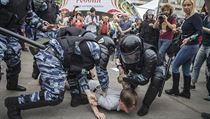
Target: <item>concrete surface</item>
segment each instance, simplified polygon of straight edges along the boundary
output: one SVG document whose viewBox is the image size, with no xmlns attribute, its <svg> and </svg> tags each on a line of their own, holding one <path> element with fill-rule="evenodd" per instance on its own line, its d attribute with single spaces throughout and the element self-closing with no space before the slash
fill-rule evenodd
<svg viewBox="0 0 210 119">
<path fill-rule="evenodd" d="M 191 99 L 185 99 L 180 97 L 168 96 L 164 92 L 160 98 L 158 96 L 151 106 L 149 113 L 146 116 L 140 117 L 136 114 L 140 106 L 148 86 L 149 85 L 143 86 L 139 86 L 136 91 L 139 95 L 139 103 L 137 109 L 133 112 L 129 114 L 126 114 L 122 112 L 110 111 L 106 111 L 100 108 L 101 111 L 105 113 L 108 119 L 140 119 L 138 118 L 145 119 L 202 119 L 200 115 L 201 112 L 210 112 L 210 102 L 204 101 L 203 98 L 207 95 L 207 91 L 205 85 L 206 84 L 204 72 L 204 65 L 201 70 L 199 80 L 197 86 L 196 84 L 196 89 L 191 91 Z M 74 108 L 70 107 L 70 101 L 71 97 L 68 91 L 65 94 L 65 98 L 62 103 L 56 106 L 51 106 L 40 108 L 22 111 L 22 115 L 23 119 L 95 119 L 94 115 L 91 110 L 89 105 L 84 105 Z M 3 71 L 4 73 L 2 81 L 0 83 L 0 119 L 8 119 L 6 114 L 7 110 L 4 106 L 4 99 L 8 96 L 17 96 L 23 93 L 30 93 L 34 91 L 39 91 L 38 81 L 31 78 L 32 66 L 32 55 L 28 52 L 22 52 L 22 71 L 20 74 L 20 78 L 19 84 L 23 85 L 27 88 L 26 92 L 7 91 L 6 88 L 5 71 L 6 67 L 3 62 Z M 114 62 L 110 61 L 108 68 L 110 79 L 110 86 L 114 89 L 119 90 L 121 87 L 121 85 L 117 83 L 116 79 L 118 72 L 111 68 L 115 68 Z M 166 82 L 165 89 L 171 88 L 172 81 L 170 80 Z M 180 89 L 183 85 L 183 80 L 181 79 Z"/>
</svg>

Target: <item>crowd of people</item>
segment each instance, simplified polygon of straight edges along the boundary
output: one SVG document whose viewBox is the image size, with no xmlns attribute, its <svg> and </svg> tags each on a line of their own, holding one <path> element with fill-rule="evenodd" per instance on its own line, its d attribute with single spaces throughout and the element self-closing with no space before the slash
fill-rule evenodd
<svg viewBox="0 0 210 119">
<path fill-rule="evenodd" d="M 106 119 L 105 113 L 100 112 L 97 106 L 100 106 L 108 110 L 121 110 L 127 113 L 132 112 L 137 105 L 138 96 L 135 90 L 139 85 L 142 86 L 150 83 L 143 100 L 140 108 L 137 113 L 141 117 L 148 113 L 152 103 L 155 99 L 157 95 L 161 95 L 165 81 L 169 78 L 171 73 L 167 71 L 168 66 L 172 65 L 172 89 L 165 90 L 165 94 L 179 96 L 187 99 L 191 98 L 190 90 L 195 89 L 201 67 L 206 59 L 206 86 L 209 94 L 203 99 L 210 102 L 210 19 L 207 6 L 205 4 L 201 14 L 197 12 L 194 0 L 183 0 L 182 5 L 185 17 L 180 24 L 177 17 L 174 13 L 172 5 L 168 4 L 161 6 L 160 13 L 155 16 L 154 10 L 148 10 L 143 17 L 143 19 L 137 18 L 134 21 L 129 18 L 129 14 L 123 13 L 113 15 L 111 19 L 109 16 L 98 16 L 94 7 L 90 8 L 86 15 L 77 10 L 77 5 L 71 13 L 67 8 L 60 8 L 56 5 L 54 0 L 22 0 L 20 5 L 17 0 L 0 0 L 0 27 L 4 28 L 29 38 L 46 46 L 45 49 L 29 47 L 30 51 L 33 55 L 34 59 L 32 77 L 36 79 L 39 78 L 41 90 L 28 94 L 10 97 L 5 98 L 5 105 L 8 110 L 7 114 L 10 119 L 22 119 L 21 111 L 24 110 L 46 106 L 54 106 L 59 104 L 63 101 L 66 88 L 68 85 L 71 96 L 71 106 L 74 107 L 89 103 L 97 119 Z M 26 91 L 25 87 L 18 85 L 18 78 L 21 71 L 21 50 L 28 51 L 24 43 L 16 37 L 12 36 L 1 31 L 0 34 L 0 57 L 1 61 L 5 61 L 7 66 L 6 75 L 7 81 L 6 90 L 21 91 Z M 116 91 L 109 87 L 109 77 L 107 67 L 110 60 L 110 56 L 114 56 L 115 65 L 119 70 L 118 81 L 123 87 L 121 91 Z M 181 66 L 184 82 L 183 92 L 179 92 L 180 70 Z M 178 44 L 178 50 L 172 55 L 168 53 L 171 47 Z M 167 54 L 173 57 L 172 64 L 167 64 L 168 59 Z M 210 114 L 202 112 L 202 116 L 206 119 L 210 119 Z M 95 76 L 92 69 L 96 69 L 97 80 L 92 80 Z M 173 41 L 178 38 L 178 42 Z"/>
</svg>

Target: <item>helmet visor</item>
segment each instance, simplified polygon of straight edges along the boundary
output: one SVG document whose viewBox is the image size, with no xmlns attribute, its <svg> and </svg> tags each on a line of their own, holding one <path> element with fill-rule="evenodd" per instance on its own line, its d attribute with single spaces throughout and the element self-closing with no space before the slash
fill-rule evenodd
<svg viewBox="0 0 210 119">
<path fill-rule="evenodd" d="M 141 52 L 139 48 L 138 48 L 132 52 L 128 53 L 125 53 L 121 52 L 121 55 L 120 53 L 123 62 L 127 64 L 132 64 L 136 63 L 140 61 L 140 56 Z"/>
</svg>

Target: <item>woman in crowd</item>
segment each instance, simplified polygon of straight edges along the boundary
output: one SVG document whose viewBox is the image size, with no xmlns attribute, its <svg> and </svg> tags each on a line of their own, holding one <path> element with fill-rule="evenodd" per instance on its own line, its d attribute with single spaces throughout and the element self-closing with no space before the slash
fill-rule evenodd
<svg viewBox="0 0 210 119">
<path fill-rule="evenodd" d="M 190 67 L 193 57 L 197 52 L 199 47 L 198 42 L 198 36 L 201 34 L 202 30 L 202 22 L 201 18 L 199 14 L 195 12 L 195 1 L 193 0 L 183 0 L 182 4 L 183 10 L 185 14 L 185 20 L 181 26 L 181 30 L 180 28 L 181 34 L 181 39 L 182 41 L 181 48 L 177 54 L 174 60 L 172 65 L 173 79 L 173 84 L 172 89 L 166 90 L 166 94 L 171 95 L 177 95 L 189 99 L 191 95 L 190 92 L 191 75 L 190 74 Z M 184 88 L 182 92 L 180 94 L 179 91 L 179 85 L 180 75 L 179 68 L 182 66 L 183 75 L 184 79 Z"/>
<path fill-rule="evenodd" d="M 77 28 L 81 29 L 84 28 L 84 20 L 83 16 L 81 12 L 77 12 L 75 17 L 73 19 L 71 25 L 76 27 Z"/>
<path fill-rule="evenodd" d="M 202 65 L 208 56 L 208 55 L 210 52 L 210 31 L 209 33 L 210 29 L 210 23 L 208 15 L 205 15 L 204 19 L 203 20 L 203 30 L 202 39 L 202 43 L 198 52 L 196 56 L 193 68 L 192 77 L 192 83 L 191 88 L 195 88 L 195 83 L 197 82 L 199 75 L 200 69 Z M 206 11 L 205 9 L 206 13 L 208 11 L 207 8 L 208 7 L 205 7 Z"/>
</svg>

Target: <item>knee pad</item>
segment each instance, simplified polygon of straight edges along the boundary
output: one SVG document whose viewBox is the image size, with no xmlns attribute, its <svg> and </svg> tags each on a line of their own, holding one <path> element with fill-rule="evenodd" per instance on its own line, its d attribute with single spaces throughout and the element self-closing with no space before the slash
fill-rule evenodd
<svg viewBox="0 0 210 119">
<path fill-rule="evenodd" d="M 156 87 L 160 87 L 164 79 L 164 77 L 162 73 L 160 72 L 155 72 L 155 73 L 152 79 L 151 84 Z"/>
</svg>

